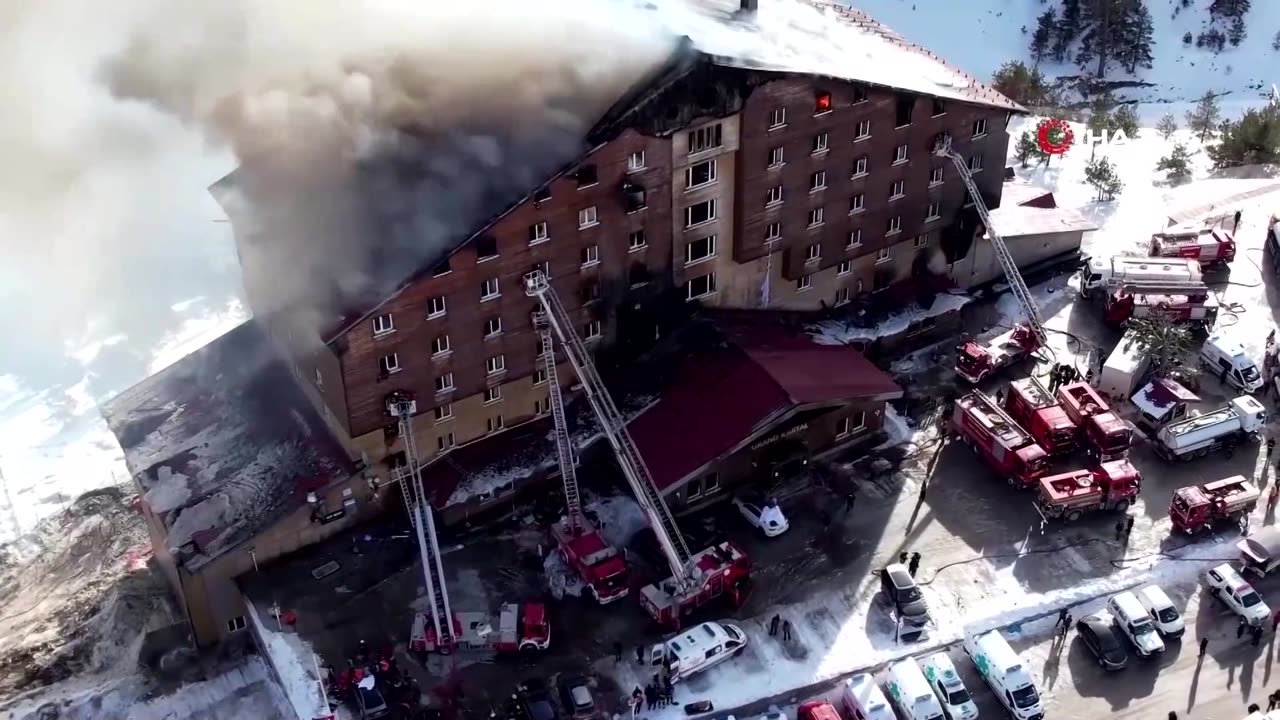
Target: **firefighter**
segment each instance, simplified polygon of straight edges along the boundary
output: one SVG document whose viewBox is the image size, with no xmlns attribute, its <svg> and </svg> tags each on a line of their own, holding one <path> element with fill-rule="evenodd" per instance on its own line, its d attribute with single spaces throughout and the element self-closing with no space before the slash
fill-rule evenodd
<svg viewBox="0 0 1280 720">
<path fill-rule="evenodd" d="M 1278 502 L 1280 502 L 1280 481 L 1279 481 L 1273 485 L 1268 495 L 1267 506 L 1267 512 L 1272 514 L 1275 510 Z"/>
</svg>

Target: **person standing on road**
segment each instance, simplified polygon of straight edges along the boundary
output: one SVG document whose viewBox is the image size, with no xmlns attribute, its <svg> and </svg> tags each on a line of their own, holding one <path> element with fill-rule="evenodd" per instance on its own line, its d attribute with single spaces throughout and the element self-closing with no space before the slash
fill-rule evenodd
<svg viewBox="0 0 1280 720">
<path fill-rule="evenodd" d="M 856 494 L 851 491 L 845 494 L 845 510 L 846 514 L 852 513 L 856 500 Z"/>
<path fill-rule="evenodd" d="M 788 643 L 791 639 L 791 632 L 792 628 L 791 624 L 788 620 L 784 620 L 782 624 L 783 641 Z"/>
<path fill-rule="evenodd" d="M 909 559 L 910 553 L 904 551 L 899 553 L 898 559 L 900 564 L 906 564 Z"/>
<path fill-rule="evenodd" d="M 1124 534 L 1127 539 L 1131 533 L 1135 520 L 1133 516 L 1128 516 L 1125 521 L 1125 527 Z"/>
<path fill-rule="evenodd" d="M 776 614 L 770 619 L 769 630 L 769 636 L 777 636 L 778 631 L 781 620 L 780 615 Z"/>
<path fill-rule="evenodd" d="M 1117 519 L 1115 526 L 1115 539 L 1118 541 L 1122 539 L 1124 532 L 1124 523 L 1123 519 Z"/>
<path fill-rule="evenodd" d="M 1268 697 L 1268 701 L 1267 712 L 1269 712 L 1276 709 L 1277 705 L 1280 705 L 1280 691 L 1273 691 Z"/>
<path fill-rule="evenodd" d="M 1068 610 L 1065 606 L 1059 612 L 1055 628 L 1060 627 L 1065 625 L 1066 619 L 1068 614 Z"/>
<path fill-rule="evenodd" d="M 1261 625 L 1252 626 L 1251 632 L 1252 636 L 1251 643 L 1253 647 L 1259 647 L 1263 634 L 1263 629 Z"/>
<path fill-rule="evenodd" d="M 647 709 L 651 711 L 655 708 L 657 702 L 656 691 L 651 683 L 644 688 L 644 695 L 647 705 Z"/>
<path fill-rule="evenodd" d="M 921 557 L 920 553 L 916 552 L 911 555 L 908 567 L 909 574 L 914 578 L 920 565 Z"/>
<path fill-rule="evenodd" d="M 1242 210 L 1237 210 L 1234 215 L 1233 229 L 1233 233 L 1238 231 L 1238 230 L 1242 215 Z"/>
<path fill-rule="evenodd" d="M 1202 637 L 1199 642 L 1199 653 L 1198 657 L 1202 658 L 1207 654 L 1208 638 L 1206 637 Z"/>
<path fill-rule="evenodd" d="M 636 660 L 639 665 L 644 665 L 645 661 L 645 647 L 642 645 L 638 645 L 636 648 Z"/>
</svg>

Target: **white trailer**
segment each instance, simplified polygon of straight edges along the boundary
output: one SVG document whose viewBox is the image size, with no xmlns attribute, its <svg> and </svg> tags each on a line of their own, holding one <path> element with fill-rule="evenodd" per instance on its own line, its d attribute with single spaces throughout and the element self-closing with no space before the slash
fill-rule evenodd
<svg viewBox="0 0 1280 720">
<path fill-rule="evenodd" d="M 1108 258 L 1093 258 L 1089 260 L 1082 274 L 1080 293 L 1087 298 L 1093 290 L 1100 288 L 1109 289 L 1124 283 L 1137 282 L 1141 283 L 1202 282 L 1202 270 L 1198 260 L 1186 258 L 1164 258 L 1115 256 Z"/>
<path fill-rule="evenodd" d="M 1150 364 L 1150 358 L 1139 346 L 1136 340 L 1137 334 L 1130 330 L 1122 338 L 1120 342 L 1105 361 L 1097 385 L 1098 392 L 1106 398 L 1112 400 L 1127 400 L 1133 393 L 1138 383 L 1145 374 Z"/>
<path fill-rule="evenodd" d="M 1179 460 L 1188 461 L 1197 457 L 1204 457 L 1214 450 L 1223 449 L 1230 453 L 1233 447 L 1247 437 L 1257 438 L 1265 426 L 1267 413 L 1263 405 L 1253 397 L 1246 395 L 1233 399 L 1227 407 L 1167 425 L 1157 433 L 1156 451 L 1167 460 Z"/>
</svg>

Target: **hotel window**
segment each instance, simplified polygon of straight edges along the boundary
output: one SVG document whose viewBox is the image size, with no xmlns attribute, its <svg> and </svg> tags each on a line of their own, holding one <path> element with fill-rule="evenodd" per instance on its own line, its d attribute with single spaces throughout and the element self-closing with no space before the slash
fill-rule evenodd
<svg viewBox="0 0 1280 720">
<path fill-rule="evenodd" d="M 858 123 L 855 134 L 855 141 L 864 140 L 870 137 L 870 120 L 863 120 Z"/>
<path fill-rule="evenodd" d="M 502 322 L 500 317 L 494 317 L 486 320 L 484 324 L 484 337 L 489 338 L 493 337 L 502 333 Z"/>
<path fill-rule="evenodd" d="M 850 214 L 861 212 L 865 209 L 865 196 L 861 192 L 852 196 L 850 203 Z"/>
<path fill-rule="evenodd" d="M 529 244 L 535 244 L 549 240 L 548 230 L 548 226 L 546 222 L 539 222 L 530 226 L 529 231 Z"/>
<path fill-rule="evenodd" d="M 813 228 L 822 224 L 824 219 L 824 208 L 816 208 L 810 210 L 808 213 L 808 227 Z"/>
<path fill-rule="evenodd" d="M 717 164 L 715 159 L 705 161 L 695 164 L 686 169 L 686 189 L 691 190 L 714 183 L 717 178 Z"/>
<path fill-rule="evenodd" d="M 782 166 L 784 162 L 784 147 L 776 147 L 771 149 L 769 153 L 768 164 L 768 168 L 774 168 Z"/>
<path fill-rule="evenodd" d="M 839 288 L 836 292 L 834 300 L 834 305 L 839 306 L 849 302 L 849 288 Z"/>
<path fill-rule="evenodd" d="M 690 228 L 716 219 L 716 203 L 715 199 L 710 199 L 685 208 L 685 227 Z"/>
<path fill-rule="evenodd" d="M 692 300 L 711 295 L 716 292 L 715 273 L 709 273 L 709 274 L 691 279 L 686 282 L 686 300 Z"/>
<path fill-rule="evenodd" d="M 387 375 L 393 374 L 401 370 L 398 360 L 397 352 L 382 356 L 379 360 L 379 364 L 380 374 Z"/>
<path fill-rule="evenodd" d="M 443 451 L 451 448 L 455 446 L 454 432 L 448 432 L 437 438 L 438 451 Z"/>
<path fill-rule="evenodd" d="M 782 185 L 778 185 L 769 189 L 767 194 L 765 206 L 770 206 L 780 204 L 783 200 L 783 189 Z"/>
<path fill-rule="evenodd" d="M 589 267 L 599 264 L 599 250 L 598 245 L 592 245 L 582 249 L 580 253 L 581 267 Z"/>
<path fill-rule="evenodd" d="M 926 220 L 935 220 L 941 217 L 940 208 L 940 203 L 936 201 L 928 203 L 927 210 Z"/>
<path fill-rule="evenodd" d="M 826 188 L 826 175 L 825 171 L 819 171 L 811 174 L 809 185 L 810 192 L 815 192 Z"/>
<path fill-rule="evenodd" d="M 814 115 L 820 115 L 833 111 L 833 103 L 832 94 L 828 92 L 823 91 L 815 94 Z"/>
<path fill-rule="evenodd" d="M 642 229 L 630 233 L 628 240 L 629 251 L 637 251 L 646 248 L 646 238 L 645 231 Z"/>
<path fill-rule="evenodd" d="M 722 127 L 719 122 L 687 133 L 688 146 L 690 155 L 720 147 L 722 146 Z"/>
<path fill-rule="evenodd" d="M 978 119 L 973 124 L 972 138 L 979 138 L 986 135 L 987 131 L 987 123 L 986 119 Z"/>
<path fill-rule="evenodd" d="M 817 262 L 820 260 L 821 250 L 821 245 L 818 243 L 814 243 L 806 246 L 805 257 L 805 262 L 808 263 Z"/>
<path fill-rule="evenodd" d="M 379 336 L 394 332 L 394 326 L 392 314 L 385 314 L 374 318 L 373 323 L 373 332 L 374 336 Z"/>
<path fill-rule="evenodd" d="M 433 356 L 439 356 L 450 352 L 450 345 L 449 336 L 446 334 L 435 337 L 432 341 L 431 347 Z"/>
<path fill-rule="evenodd" d="M 436 407 L 433 410 L 434 421 L 438 422 L 445 421 L 451 419 L 453 416 L 451 403 L 447 403 Z"/>
<path fill-rule="evenodd" d="M 932 169 L 929 184 L 932 186 L 943 183 L 944 179 L 944 168 L 940 166 Z"/>
<path fill-rule="evenodd" d="M 500 354 L 495 356 L 491 357 L 486 360 L 486 373 L 490 375 L 494 375 L 505 371 L 505 356 Z"/>
<path fill-rule="evenodd" d="M 892 260 L 892 249 L 888 247 L 878 249 L 876 257 L 876 264 L 880 264 Z"/>
<path fill-rule="evenodd" d="M 890 218 L 888 223 L 886 235 L 892 235 L 901 232 L 901 216 L 895 216 Z"/>
<path fill-rule="evenodd" d="M 983 168 L 983 157 L 980 155 L 976 155 L 969 157 L 968 166 L 971 172 L 980 172 Z"/>
<path fill-rule="evenodd" d="M 686 265 L 690 265 L 715 256 L 716 248 L 716 235 L 711 236 L 691 241 L 686 246 Z"/>
<path fill-rule="evenodd" d="M 829 137 L 828 133 L 824 132 L 814 136 L 811 142 L 811 151 L 813 154 L 817 154 L 825 152 L 828 150 L 829 142 Z"/>
<path fill-rule="evenodd" d="M 589 187 L 598 183 L 597 171 L 595 165 L 585 165 L 578 169 L 575 175 L 579 189 Z"/>
<path fill-rule="evenodd" d="M 434 318 L 442 316 L 446 314 L 446 304 L 444 296 L 437 296 L 429 299 L 427 303 L 427 318 Z"/>
<path fill-rule="evenodd" d="M 807 274 L 801 276 L 796 282 L 797 291 L 802 291 L 810 289 L 812 285 L 812 275 Z"/>
<path fill-rule="evenodd" d="M 905 192 L 905 184 L 903 180 L 898 180 L 891 183 L 890 200 L 895 200 L 904 196 Z"/>
<path fill-rule="evenodd" d="M 646 167 L 645 159 L 645 155 L 644 151 L 634 151 L 628 157 L 628 162 L 627 166 L 628 172 L 633 172 L 642 170 Z"/>
<path fill-rule="evenodd" d="M 782 127 L 786 124 L 786 112 L 785 108 L 774 108 L 770 113 L 768 129 L 774 129 Z"/>
<path fill-rule="evenodd" d="M 600 320 L 593 320 L 586 323 L 583 334 L 585 340 L 590 340 L 599 338 L 602 334 L 602 325 Z"/>
<path fill-rule="evenodd" d="M 904 163 L 908 160 L 908 149 L 906 144 L 898 146 L 895 151 L 894 165 Z"/>
<path fill-rule="evenodd" d="M 500 401 L 502 397 L 501 388 L 500 386 L 495 386 L 484 389 L 483 401 L 487 404 Z"/>
<path fill-rule="evenodd" d="M 533 378 L 533 385 L 537 386 L 546 383 L 548 379 L 547 372 L 543 369 L 538 369 L 534 371 Z"/>
<path fill-rule="evenodd" d="M 491 278 L 483 281 L 480 294 L 482 301 L 491 300 L 500 296 L 499 286 L 497 278 Z"/>
<path fill-rule="evenodd" d="M 854 178 L 858 178 L 866 176 L 868 173 L 868 159 L 866 156 L 862 156 L 855 159 L 854 170 L 852 176 Z"/>
<path fill-rule="evenodd" d="M 765 242 L 773 242 L 781 239 L 781 222 L 773 222 L 766 225 Z"/>
<path fill-rule="evenodd" d="M 841 261 L 837 267 L 837 275 L 839 276 L 848 275 L 851 271 L 851 260 L 845 260 Z"/>
<path fill-rule="evenodd" d="M 450 371 L 439 376 L 435 380 L 435 388 L 437 393 L 447 392 L 455 389 L 453 375 Z"/>
<path fill-rule="evenodd" d="M 846 249 L 851 249 L 856 248 L 862 245 L 862 232 L 860 228 L 852 231 L 850 233 L 847 240 Z"/>
<path fill-rule="evenodd" d="M 502 414 L 487 419 L 487 431 L 490 433 L 496 432 L 504 428 L 504 422 Z"/>
<path fill-rule="evenodd" d="M 598 224 L 598 215 L 596 206 L 590 206 L 579 211 L 578 218 L 579 229 L 585 229 L 594 226 Z"/>
</svg>

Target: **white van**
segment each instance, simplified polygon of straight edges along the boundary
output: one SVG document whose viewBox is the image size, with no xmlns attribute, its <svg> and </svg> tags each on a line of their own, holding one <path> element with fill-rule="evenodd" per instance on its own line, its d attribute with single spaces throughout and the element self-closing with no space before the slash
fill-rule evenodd
<svg viewBox="0 0 1280 720">
<path fill-rule="evenodd" d="M 921 670 L 913 658 L 903 660 L 889 665 L 887 686 L 890 697 L 907 720 L 942 720 L 944 716 L 942 707 Z"/>
<path fill-rule="evenodd" d="M 1114 623 L 1133 644 L 1139 657 L 1150 657 L 1165 650 L 1164 645 L 1149 614 L 1133 593 L 1126 591 L 1113 596 L 1108 600 L 1107 608 L 1113 619 Z"/>
<path fill-rule="evenodd" d="M 871 674 L 859 674 L 846 679 L 842 689 L 841 698 L 845 711 L 855 720 L 897 720 L 883 693 Z"/>
<path fill-rule="evenodd" d="M 1246 393 L 1252 393 L 1262 388 L 1264 382 L 1256 364 L 1246 353 L 1242 345 L 1233 339 L 1223 330 L 1218 330 L 1209 336 L 1202 347 L 1200 354 L 1201 363 L 1212 375 L 1225 378 L 1227 384 Z"/>
<path fill-rule="evenodd" d="M 978 717 L 979 712 L 976 704 L 973 700 L 946 652 L 939 652 L 926 659 L 923 668 L 926 679 L 943 706 L 946 717 L 952 720 L 973 720 Z"/>
<path fill-rule="evenodd" d="M 679 681 L 710 668 L 736 655 L 747 646 L 747 636 L 738 626 L 727 623 L 705 622 L 689 628 L 661 643 L 650 647 L 650 664 L 659 667 L 669 662 L 671 682 Z"/>
<path fill-rule="evenodd" d="M 1137 597 L 1152 619 L 1158 632 L 1163 636 L 1170 639 L 1175 639 L 1180 637 L 1184 634 L 1185 628 L 1184 622 L 1179 612 L 1165 592 L 1159 587 L 1155 585 L 1149 585 L 1137 591 Z"/>
<path fill-rule="evenodd" d="M 1045 713 L 1043 703 L 1028 667 L 997 630 L 966 636 L 963 645 L 965 651 L 974 662 L 982 676 L 1011 716 L 1017 720 L 1043 720 Z"/>
</svg>

